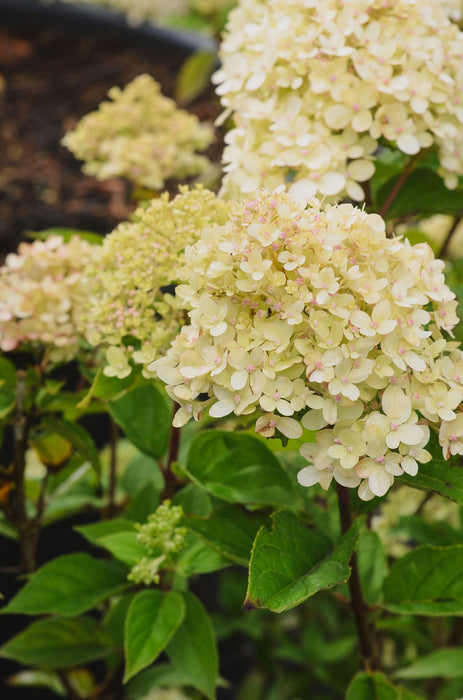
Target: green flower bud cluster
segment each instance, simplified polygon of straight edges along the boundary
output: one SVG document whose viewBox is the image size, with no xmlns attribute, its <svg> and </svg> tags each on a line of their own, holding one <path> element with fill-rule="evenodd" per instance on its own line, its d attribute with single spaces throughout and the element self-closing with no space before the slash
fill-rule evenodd
<svg viewBox="0 0 463 700">
<path fill-rule="evenodd" d="M 165 500 L 150 517 L 145 524 L 137 526 L 138 532 L 137 539 L 146 549 L 149 556 L 143 557 L 132 569 L 128 577 L 132 581 L 146 585 L 158 584 L 160 580 L 160 572 L 163 568 L 167 568 L 172 562 L 173 555 L 177 554 L 184 546 L 187 529 L 179 524 L 183 517 L 183 510 L 181 506 L 171 506 L 171 501 Z"/>
</svg>

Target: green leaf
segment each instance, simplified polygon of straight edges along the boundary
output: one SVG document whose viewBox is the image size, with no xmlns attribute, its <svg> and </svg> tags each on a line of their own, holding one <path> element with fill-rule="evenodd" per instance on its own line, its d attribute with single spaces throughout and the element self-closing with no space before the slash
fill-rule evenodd
<svg viewBox="0 0 463 700">
<path fill-rule="evenodd" d="M 405 688 L 391 684 L 382 673 L 375 672 L 370 674 L 359 672 L 354 677 L 347 690 L 345 700 L 425 700 L 419 696 Z"/>
<path fill-rule="evenodd" d="M 8 686 L 22 688 L 45 688 L 62 697 L 66 697 L 66 692 L 57 674 L 53 671 L 28 669 L 9 677 L 7 680 Z"/>
<path fill-rule="evenodd" d="M 137 536 L 137 532 L 133 531 L 126 531 L 106 535 L 100 538 L 98 542 L 99 546 L 103 547 L 112 553 L 119 560 L 131 567 L 135 565 L 140 559 L 149 554 L 143 544 L 138 541 Z"/>
<path fill-rule="evenodd" d="M 124 646 L 126 657 L 126 668 L 124 678 L 124 683 L 154 661 L 165 648 L 185 617 L 185 605 L 182 596 L 175 592 L 163 592 L 159 590 L 147 590 L 136 595 L 129 608 L 125 625 Z"/>
<path fill-rule="evenodd" d="M 418 473 L 414 476 L 404 474 L 398 478 L 402 482 L 413 488 L 426 491 L 427 492 L 432 491 L 440 494 L 463 505 L 463 470 L 459 464 L 458 459 L 443 460 L 442 453 L 440 457 L 433 457 L 432 461 L 425 464 L 420 464 Z"/>
<path fill-rule="evenodd" d="M 170 664 L 158 664 L 139 673 L 136 677 L 129 681 L 125 689 L 127 697 L 131 700 L 146 700 L 146 698 L 153 689 L 159 687 L 166 687 L 188 685 L 189 681 L 180 668 L 176 668 Z"/>
<path fill-rule="evenodd" d="M 135 522 L 143 523 L 147 520 L 149 515 L 155 511 L 159 504 L 159 492 L 156 486 L 151 482 L 149 482 L 140 488 L 127 508 L 125 512 L 125 517 Z"/>
<path fill-rule="evenodd" d="M 130 531 L 135 531 L 135 526 L 134 521 L 115 518 L 116 519 L 107 520 L 82 526 L 77 526 L 74 529 L 81 534 L 91 543 L 98 546 L 100 545 L 100 539 L 112 534 Z"/>
<path fill-rule="evenodd" d="M 255 540 L 250 563 L 248 588 L 243 609 L 267 608 L 275 612 L 282 612 L 298 605 L 317 592 L 347 581 L 350 575 L 349 560 L 356 547 L 358 538 L 358 528 L 356 524 L 342 537 L 334 550 L 330 540 L 324 533 L 314 530 L 288 511 L 280 511 L 272 515 L 273 528 L 270 532 L 263 526 L 259 531 Z"/>
<path fill-rule="evenodd" d="M 187 536 L 187 546 L 181 550 L 177 560 L 176 569 L 176 573 L 182 577 L 187 578 L 194 574 L 208 573 L 222 569 L 230 565 L 230 562 L 222 557 L 218 552 L 210 547 L 195 534 L 190 531 Z"/>
<path fill-rule="evenodd" d="M 119 482 L 121 489 L 130 496 L 135 496 L 139 489 L 149 483 L 153 484 L 157 491 L 161 493 L 164 487 L 164 479 L 160 469 L 156 460 L 144 454 L 141 453 L 134 456 L 129 462 Z"/>
<path fill-rule="evenodd" d="M 51 227 L 40 232 L 36 232 L 29 230 L 26 233 L 27 237 L 40 240 L 47 240 L 50 236 L 54 236 L 58 235 L 63 237 L 64 242 L 69 242 L 73 236 L 77 236 L 90 243 L 96 245 L 101 245 L 104 237 L 100 234 L 83 230 L 80 230 L 67 227 Z"/>
<path fill-rule="evenodd" d="M 188 105 L 203 93 L 210 84 L 210 77 L 218 60 L 215 52 L 205 51 L 197 51 L 189 56 L 182 65 L 177 78 L 175 89 L 175 99 L 179 104 L 184 106 Z"/>
<path fill-rule="evenodd" d="M 438 677 L 447 678 L 463 678 L 463 648 L 442 648 L 416 660 L 410 665 L 405 668 L 401 669 L 394 674 L 397 678 L 408 679 L 422 679 Z"/>
<path fill-rule="evenodd" d="M 111 599 L 108 610 L 104 617 L 103 623 L 104 627 L 113 640 L 113 643 L 116 648 L 123 649 L 124 643 L 124 631 L 128 610 L 128 609 L 136 594 L 132 592 L 116 598 Z"/>
<path fill-rule="evenodd" d="M 16 367 L 11 361 L 4 357 L 0 357 L 0 381 L 4 382 L 3 386 L 7 386 L 13 389 L 15 389 L 17 385 Z"/>
<path fill-rule="evenodd" d="M 248 566 L 254 540 L 259 529 L 263 524 L 268 522 L 268 518 L 259 514 L 252 514 L 245 511 L 241 506 L 227 505 L 216 510 L 207 519 L 199 518 L 190 518 L 185 520 L 185 524 L 191 529 L 196 532 L 219 553 L 237 564 Z"/>
<path fill-rule="evenodd" d="M 393 612 L 423 615 L 463 615 L 463 580 L 461 573 L 463 566 L 463 545 L 456 545 L 445 547 L 438 547 L 430 545 L 424 545 L 407 554 L 394 563 L 389 574 L 384 583 L 384 606 Z"/>
<path fill-rule="evenodd" d="M 104 600 L 126 589 L 129 585 L 126 568 L 114 562 L 102 561 L 93 558 L 87 554 L 79 553 L 65 555 L 49 562 L 33 574 L 14 598 L 1 612 L 6 613 L 17 613 L 33 615 L 47 613 L 68 616 L 77 615 L 92 608 Z"/>
<path fill-rule="evenodd" d="M 200 601 L 190 593 L 186 592 L 182 594 L 185 604 L 185 616 L 184 620 L 166 649 L 167 654 L 173 664 L 180 669 L 183 675 L 187 678 L 189 683 L 206 695 L 209 700 L 215 700 L 215 690 L 218 674 L 218 657 L 214 633 L 210 619 Z"/>
<path fill-rule="evenodd" d="M 371 605 L 379 602 L 382 598 L 382 589 L 383 583 L 388 571 L 387 558 L 381 540 L 377 534 L 363 526 L 360 532 L 357 554 L 358 565 L 363 590 L 366 601 Z"/>
<path fill-rule="evenodd" d="M 460 213 L 463 209 L 463 189 L 450 190 L 446 188 L 443 181 L 434 171 L 427 168 L 417 168 L 409 176 L 395 198 L 387 213 L 387 218 L 392 218 L 413 215 L 418 213 L 423 216 L 430 216 L 437 213 L 454 215 Z M 381 208 L 397 182 L 399 175 L 389 180 L 381 186 L 377 194 L 376 208 Z"/>
<path fill-rule="evenodd" d="M 4 420 L 13 409 L 16 403 L 16 393 L 14 389 L 8 386 L 0 379 L 0 420 Z"/>
<path fill-rule="evenodd" d="M 142 452 L 156 458 L 161 457 L 167 449 L 171 423 L 171 410 L 166 399 L 159 389 L 153 384 L 144 384 L 135 387 L 116 400 L 109 402 L 108 407 L 110 414 L 123 431 L 128 439 Z"/>
<path fill-rule="evenodd" d="M 112 643 L 110 637 L 97 621 L 89 617 L 80 617 L 72 619 L 53 618 L 36 621 L 4 645 L 0 651 L 0 655 L 26 665 L 36 665 L 54 668 L 63 668 L 87 663 L 108 655 L 112 650 Z"/>
<path fill-rule="evenodd" d="M 56 433 L 71 443 L 75 450 L 92 465 L 99 475 L 101 472 L 101 464 L 98 451 L 89 433 L 81 426 L 66 420 L 62 418 L 58 419 L 51 416 L 46 416 L 43 421 L 43 425 L 48 429 L 50 433 Z"/>
<path fill-rule="evenodd" d="M 116 377 L 107 377 L 103 372 L 103 368 L 99 368 L 88 391 L 77 405 L 77 408 L 84 410 L 88 408 L 92 398 L 98 398 L 102 400 L 114 400 L 121 397 L 132 385 L 136 379 L 133 373 L 127 377 L 120 379 Z"/>
<path fill-rule="evenodd" d="M 196 515 L 202 517 L 208 517 L 212 511 L 212 502 L 211 498 L 207 492 L 197 485 L 192 483 L 186 485 L 177 492 L 172 500 L 172 504 L 181 506 L 185 515 Z"/>
<path fill-rule="evenodd" d="M 187 476 L 214 496 L 230 502 L 264 504 L 279 506 L 294 506 L 296 498 L 295 491 L 292 481 L 282 467 L 275 455 L 258 439 L 245 434 L 217 431 L 207 431 L 197 436 L 192 442 L 185 470 Z"/>
</svg>

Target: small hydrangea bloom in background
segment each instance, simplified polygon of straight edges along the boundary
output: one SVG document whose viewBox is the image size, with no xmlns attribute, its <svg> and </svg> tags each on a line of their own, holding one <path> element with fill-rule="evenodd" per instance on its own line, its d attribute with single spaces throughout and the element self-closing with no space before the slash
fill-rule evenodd
<svg viewBox="0 0 463 700">
<path fill-rule="evenodd" d="M 174 101 L 162 95 L 159 84 L 147 74 L 137 77 L 123 89 L 112 87 L 108 94 L 111 101 L 102 102 L 98 110 L 87 115 L 81 120 L 75 129 L 64 137 L 63 144 L 79 159 L 85 161 L 83 171 L 100 179 L 123 176 L 135 183 L 153 190 L 161 190 L 168 179 L 183 179 L 202 173 L 210 164 L 208 158 L 197 153 L 206 149 L 214 140 L 214 131 L 211 125 L 200 123 L 196 116 L 177 108 Z"/>
<path fill-rule="evenodd" d="M 463 33 L 448 17 L 440 0 L 356 0 L 352 3 L 329 0 L 244 0 L 231 12 L 221 49 L 222 67 L 215 75 L 217 90 L 227 114 L 233 113 L 235 127 L 226 136 L 224 194 L 233 197 L 252 192 L 261 185 L 271 190 L 286 181 L 294 180 L 296 190 L 307 196 L 348 197 L 356 201 L 364 200 L 362 183 L 369 180 L 375 172 L 375 154 L 380 143 L 387 143 L 413 157 L 425 149 L 436 147 L 440 164 L 439 172 L 448 188 L 457 187 L 457 177 L 463 173 Z"/>
<path fill-rule="evenodd" d="M 104 370 L 105 375 L 123 378 L 131 373 L 130 359 L 144 367 L 167 348 L 185 320 L 185 314 L 178 299 L 166 288 L 178 281 L 178 271 L 183 263 L 183 252 L 186 245 L 197 240 L 203 227 L 226 221 L 230 205 L 207 190 L 200 187 L 191 190 L 182 186 L 179 194 L 170 201 L 167 193 L 138 208 L 130 222 L 123 222 L 105 238 L 97 259 L 85 271 L 87 287 L 87 306 L 82 326 L 89 343 L 105 347 L 107 364 Z"/>
<path fill-rule="evenodd" d="M 322 208 L 315 201 L 309 209 L 283 192 L 260 192 L 243 204 L 235 204 L 227 224 L 205 229 L 199 241 L 185 250 L 185 264 L 179 274 L 186 283 L 176 289 L 189 311 L 190 325 L 185 325 L 165 356 L 150 366 L 166 384 L 169 395 L 181 405 L 173 424 L 182 426 L 192 417 L 199 418 L 207 406 L 211 417 L 260 413 L 255 429 L 267 438 L 278 432 L 290 438 L 301 437 L 304 428 L 317 431 L 316 442 L 305 444 L 300 451 L 310 464 L 298 474 L 303 485 L 319 483 L 326 489 L 333 478 L 343 486 L 358 487 L 361 499 L 385 494 L 397 474 L 416 475 L 419 463 L 428 462 L 431 456 L 425 448 L 430 438 L 430 424 L 439 430 L 444 456 L 463 452 L 463 414 L 458 412 L 463 398 L 463 354 L 456 343 L 443 337 L 457 324 L 455 296 L 444 282 L 444 262 L 435 258 L 428 244 L 410 245 L 407 240 L 386 238 L 384 220 L 347 204 Z"/>
<path fill-rule="evenodd" d="M 79 330 L 86 291 L 82 282 L 82 273 L 85 266 L 96 257 L 99 247 L 92 245 L 75 235 L 66 243 L 61 236 L 51 236 L 46 240 L 20 244 L 17 254 L 9 254 L 0 270 L 0 349 L 5 352 L 15 350 L 18 346 L 39 347 L 45 351 L 45 359 L 54 362 L 69 361 L 77 355 L 83 340 Z"/>
</svg>

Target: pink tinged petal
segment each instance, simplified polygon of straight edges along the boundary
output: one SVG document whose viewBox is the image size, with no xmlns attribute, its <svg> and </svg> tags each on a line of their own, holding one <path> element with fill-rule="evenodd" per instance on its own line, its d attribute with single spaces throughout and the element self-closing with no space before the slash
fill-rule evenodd
<svg viewBox="0 0 463 700">
<path fill-rule="evenodd" d="M 232 413 L 235 407 L 234 401 L 230 398 L 228 399 L 223 399 L 217 402 L 210 407 L 209 411 L 209 415 L 215 418 L 219 418 L 223 417 Z"/>
<path fill-rule="evenodd" d="M 147 366 L 149 371 L 155 371 L 159 379 L 163 382 L 168 385 L 175 385 L 183 383 L 183 378 L 177 368 L 170 366 L 156 366 L 154 362 Z"/>
<path fill-rule="evenodd" d="M 306 413 L 301 420 L 303 427 L 309 430 L 319 430 L 323 428 L 327 425 L 327 421 L 324 418 L 321 410 L 315 409 Z"/>
<path fill-rule="evenodd" d="M 411 399 L 395 384 L 390 384 L 385 390 L 382 397 L 382 407 L 385 414 L 392 420 L 407 419 L 411 413 L 412 407 Z"/>
<path fill-rule="evenodd" d="M 418 472 L 418 465 L 415 459 L 409 456 L 405 456 L 401 461 L 401 465 L 404 471 L 411 476 L 415 476 Z"/>
<path fill-rule="evenodd" d="M 306 466 L 298 472 L 297 477 L 298 482 L 303 486 L 307 487 L 312 486 L 320 482 L 320 471 L 313 466 Z"/>
<path fill-rule="evenodd" d="M 277 419 L 277 423 L 276 426 L 279 431 L 289 439 L 297 439 L 302 436 L 303 432 L 302 428 L 299 422 L 294 419 L 283 417 Z"/>
<path fill-rule="evenodd" d="M 404 359 L 408 366 L 417 371 L 421 372 L 426 369 L 426 364 L 422 358 L 413 351 L 408 351 L 404 353 Z"/>
<path fill-rule="evenodd" d="M 318 189 L 321 194 L 328 196 L 336 195 L 344 188 L 346 180 L 344 176 L 339 173 L 333 172 L 329 173 L 325 173 L 320 180 L 319 183 Z"/>
<path fill-rule="evenodd" d="M 352 128 L 357 132 L 362 132 L 367 131 L 370 127 L 372 123 L 372 116 L 370 110 L 363 110 L 356 114 L 355 114 L 352 120 Z"/>
<path fill-rule="evenodd" d="M 374 495 L 370 489 L 368 484 L 368 480 L 364 480 L 360 485 L 358 491 L 359 498 L 364 501 L 368 501 L 373 499 Z"/>
<path fill-rule="evenodd" d="M 227 328 L 227 324 L 224 320 L 210 327 L 210 334 L 215 337 L 221 335 L 226 332 Z"/>
<path fill-rule="evenodd" d="M 409 155 L 413 155 L 417 154 L 420 150 L 420 144 L 417 138 L 412 134 L 405 134 L 400 135 L 397 140 L 397 147 L 404 153 Z"/>
<path fill-rule="evenodd" d="M 247 382 L 248 376 L 248 372 L 245 370 L 241 370 L 233 373 L 230 379 L 230 385 L 234 391 L 239 391 L 244 388 Z"/>
<path fill-rule="evenodd" d="M 447 421 L 451 421 L 455 419 L 457 414 L 453 411 L 449 409 L 445 408 L 441 408 L 439 409 L 438 410 L 438 414 L 441 419 Z"/>
<path fill-rule="evenodd" d="M 370 472 L 368 479 L 369 488 L 373 494 L 380 497 L 386 494 L 386 493 L 392 485 L 394 480 L 393 476 L 387 472 L 384 468 L 378 466 Z"/>
<path fill-rule="evenodd" d="M 342 129 L 348 125 L 351 119 L 352 113 L 351 109 L 341 104 L 331 106 L 326 112 L 325 115 L 325 122 L 331 129 L 338 130 Z"/>
</svg>

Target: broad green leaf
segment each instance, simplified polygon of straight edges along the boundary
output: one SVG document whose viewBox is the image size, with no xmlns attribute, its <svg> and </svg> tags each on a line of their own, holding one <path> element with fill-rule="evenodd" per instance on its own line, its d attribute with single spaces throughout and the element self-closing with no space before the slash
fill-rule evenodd
<svg viewBox="0 0 463 700">
<path fill-rule="evenodd" d="M 178 75 L 175 90 L 175 98 L 178 103 L 184 106 L 188 105 L 203 93 L 210 84 L 210 77 L 218 60 L 216 52 L 206 51 L 197 51 L 189 56 L 182 65 Z"/>
<path fill-rule="evenodd" d="M 401 669 L 394 674 L 397 678 L 410 679 L 422 679 L 438 677 L 447 678 L 463 678 L 463 648 L 442 648 L 418 659 L 405 668 Z"/>
<path fill-rule="evenodd" d="M 348 688 L 346 693 L 345 700 L 425 700 L 421 697 L 405 688 L 391 684 L 382 673 L 376 672 L 370 674 L 359 672 L 353 679 Z"/>
<path fill-rule="evenodd" d="M 0 357 L 0 381 L 3 381 L 3 387 L 7 386 L 13 389 L 15 389 L 17 385 L 16 367 L 11 361 L 4 357 Z"/>
<path fill-rule="evenodd" d="M 445 547 L 438 547 L 430 545 L 426 545 L 416 549 L 402 557 L 394 563 L 388 576 L 385 580 L 383 589 L 384 597 L 384 606 L 393 612 L 423 615 L 463 615 L 463 578 L 461 574 L 463 566 L 463 545 L 456 545 Z"/>
<path fill-rule="evenodd" d="M 103 241 L 103 236 L 97 233 L 65 227 L 51 227 L 42 231 L 36 232 L 30 230 L 26 232 L 28 237 L 31 238 L 41 240 L 46 240 L 50 237 L 59 235 L 63 238 L 64 242 L 69 242 L 73 236 L 77 236 L 82 239 L 94 245 L 101 245 Z"/>
<path fill-rule="evenodd" d="M 83 553 L 65 555 L 47 563 L 32 575 L 23 587 L 7 606 L 3 608 L 2 613 L 17 613 L 34 615 L 47 613 L 74 616 L 90 609 L 104 600 L 126 589 L 129 585 L 126 568 L 115 562 L 97 560 Z"/>
<path fill-rule="evenodd" d="M 209 700 L 215 700 L 215 690 L 218 674 L 218 657 L 214 633 L 210 619 L 204 608 L 198 599 L 190 593 L 184 592 L 182 596 L 185 603 L 185 618 L 167 647 L 166 652 L 174 666 L 179 668 L 190 684 L 205 694 Z"/>
<path fill-rule="evenodd" d="M 294 506 L 296 498 L 293 484 L 276 457 L 260 440 L 245 434 L 217 431 L 207 431 L 197 436 L 192 442 L 185 471 L 192 481 L 198 484 L 214 496 L 230 502 L 264 504 L 279 506 Z"/>
<path fill-rule="evenodd" d="M 26 665 L 36 665 L 54 668 L 63 668 L 87 663 L 108 655 L 112 650 L 112 642 L 110 637 L 97 621 L 89 617 L 80 617 L 72 619 L 52 618 L 36 621 L 19 634 L 5 644 L 0 651 L 0 655 Z"/>
<path fill-rule="evenodd" d="M 171 410 L 166 399 L 155 384 L 144 384 L 135 387 L 116 400 L 109 402 L 108 409 L 112 417 L 124 432 L 127 438 L 142 452 L 156 458 L 161 457 L 167 449 L 171 423 Z"/>
<path fill-rule="evenodd" d="M 138 490 L 125 512 L 125 517 L 130 520 L 140 523 L 143 523 L 149 518 L 147 517 L 155 511 L 159 504 L 159 491 L 153 482 L 148 482 Z"/>
<path fill-rule="evenodd" d="M 51 691 L 55 694 L 65 698 L 66 692 L 57 674 L 53 671 L 28 669 L 9 677 L 7 680 L 8 686 L 22 688 L 44 688 Z"/>
<path fill-rule="evenodd" d="M 177 560 L 176 569 L 176 573 L 185 578 L 195 574 L 208 573 L 222 569 L 230 565 L 230 562 L 222 557 L 218 552 L 210 547 L 195 534 L 189 531 L 186 539 L 187 545 L 180 553 Z"/>
<path fill-rule="evenodd" d="M 263 524 L 268 522 L 268 518 L 259 514 L 252 514 L 245 511 L 242 507 L 235 505 L 227 505 L 216 510 L 207 518 L 190 518 L 185 520 L 185 524 L 191 529 L 196 532 L 219 553 L 237 564 L 248 566 L 254 540 L 259 529 Z"/>
<path fill-rule="evenodd" d="M 163 664 L 158 663 L 154 666 L 142 671 L 134 678 L 130 680 L 125 689 L 126 695 L 130 700 L 146 700 L 146 698 L 153 689 L 159 687 L 167 687 L 188 685 L 189 681 L 180 668 L 177 668 L 170 664 L 165 663 Z"/>
<path fill-rule="evenodd" d="M 427 492 L 433 491 L 442 495 L 463 505 L 463 471 L 457 460 L 453 458 L 448 461 L 444 460 L 441 453 L 440 457 L 433 457 L 432 461 L 425 464 L 420 464 L 418 473 L 414 476 L 404 474 L 398 478 L 402 482 L 413 488 L 423 490 Z"/>
<path fill-rule="evenodd" d="M 134 456 L 129 462 L 119 481 L 119 485 L 124 492 L 132 497 L 146 484 L 153 484 L 157 491 L 161 493 L 164 487 L 164 479 L 160 469 L 156 460 L 145 454 L 140 453 Z"/>
<path fill-rule="evenodd" d="M 52 470 L 60 467 L 68 461 L 71 457 L 73 448 L 71 443 L 67 439 L 56 433 L 50 433 L 40 437 L 35 440 L 31 441 L 31 444 L 37 452 L 41 462 Z"/>
<path fill-rule="evenodd" d="M 16 403 L 16 393 L 14 389 L 8 386 L 4 382 L 4 380 L 0 380 L 0 420 L 2 420 L 8 416 L 8 415 L 13 409 Z"/>
<path fill-rule="evenodd" d="M 388 218 L 407 216 L 417 214 L 428 216 L 435 214 L 459 214 L 463 209 L 463 189 L 450 190 L 446 188 L 443 181 L 434 171 L 427 168 L 417 168 L 409 176 L 395 198 L 387 213 Z M 377 194 L 376 208 L 381 208 L 400 176 L 396 176 L 381 186 Z"/>
<path fill-rule="evenodd" d="M 133 521 L 116 518 L 108 520 L 105 520 L 87 525 L 74 527 L 74 529 L 85 537 L 89 542 L 98 546 L 101 538 L 117 533 L 131 531 L 135 531 L 135 525 Z"/>
<path fill-rule="evenodd" d="M 77 408 L 84 410 L 88 408 L 92 398 L 98 398 L 104 400 L 114 400 L 121 397 L 130 387 L 135 382 L 135 377 L 133 373 L 122 379 L 115 377 L 107 377 L 103 372 L 103 368 L 99 368 L 88 391 L 77 405 Z"/>
<path fill-rule="evenodd" d="M 103 547 L 109 551 L 119 560 L 131 567 L 135 565 L 141 558 L 145 557 L 148 553 L 143 544 L 138 541 L 136 531 L 124 531 L 116 533 L 109 534 L 100 538 L 98 542 L 99 546 Z"/>
<path fill-rule="evenodd" d="M 387 559 L 382 543 L 378 535 L 374 532 L 364 527 L 361 529 L 357 552 L 357 557 L 361 581 L 365 599 L 370 604 L 374 604 L 380 602 L 382 595 L 382 586 L 388 570 Z"/>
<path fill-rule="evenodd" d="M 128 610 L 136 594 L 132 592 L 110 600 L 109 608 L 103 619 L 103 625 L 105 629 L 112 638 L 114 646 L 123 650 L 124 642 L 124 629 Z"/>
<path fill-rule="evenodd" d="M 184 515 L 193 515 L 201 517 L 208 517 L 212 511 L 212 503 L 210 495 L 196 484 L 188 484 L 176 492 L 176 493 L 172 500 L 173 505 L 180 505 L 183 509 Z"/>
<path fill-rule="evenodd" d="M 99 475 L 101 472 L 101 464 L 98 451 L 89 433 L 83 427 L 62 418 L 55 418 L 51 416 L 46 416 L 43 421 L 43 425 L 48 429 L 50 433 L 56 433 L 71 443 L 75 450 L 91 464 Z"/>
<path fill-rule="evenodd" d="M 347 581 L 350 575 L 349 560 L 356 547 L 358 538 L 358 528 L 355 524 L 341 539 L 334 549 L 328 537 L 322 532 L 312 529 L 289 511 L 279 511 L 272 515 L 273 527 L 271 531 L 262 526 L 255 539 L 250 562 L 248 588 L 243 608 L 247 610 L 258 608 L 267 608 L 275 612 L 282 612 L 298 605 L 317 592 Z"/>
<path fill-rule="evenodd" d="M 124 683 L 154 661 L 165 648 L 185 617 L 185 605 L 182 596 L 175 592 L 163 592 L 159 590 L 145 590 L 136 595 L 129 608 L 125 625 L 124 642 L 124 647 L 126 655 L 126 668 L 124 678 Z"/>
</svg>

